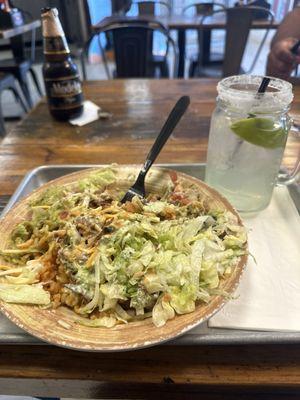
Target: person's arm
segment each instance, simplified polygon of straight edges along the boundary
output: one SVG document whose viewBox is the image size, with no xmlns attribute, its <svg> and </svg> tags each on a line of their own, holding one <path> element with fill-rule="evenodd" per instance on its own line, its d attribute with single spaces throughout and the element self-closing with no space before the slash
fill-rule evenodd
<svg viewBox="0 0 300 400">
<path fill-rule="evenodd" d="M 300 55 L 293 55 L 290 51 L 291 47 L 300 39 L 300 9 L 298 6 L 284 18 L 277 31 L 271 43 L 271 47 L 267 64 L 267 75 L 278 77 L 285 79 L 289 77 L 296 65 L 300 63 Z"/>
</svg>

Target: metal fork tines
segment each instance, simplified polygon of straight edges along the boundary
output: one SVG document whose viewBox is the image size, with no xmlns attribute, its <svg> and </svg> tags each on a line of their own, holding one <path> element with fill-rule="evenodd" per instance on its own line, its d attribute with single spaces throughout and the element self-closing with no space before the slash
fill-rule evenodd
<svg viewBox="0 0 300 400">
<path fill-rule="evenodd" d="M 146 172 L 147 172 L 144 167 L 140 172 L 136 181 L 129 189 L 126 193 L 121 202 L 124 203 L 127 201 L 131 201 L 135 195 L 142 198 L 145 197 L 146 192 L 145 189 L 145 180 Z"/>
</svg>

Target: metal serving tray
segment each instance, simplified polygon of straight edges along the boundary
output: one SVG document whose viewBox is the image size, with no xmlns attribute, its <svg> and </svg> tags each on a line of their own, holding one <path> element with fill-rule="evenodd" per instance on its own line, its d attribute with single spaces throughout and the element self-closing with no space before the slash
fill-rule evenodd
<svg viewBox="0 0 300 400">
<path fill-rule="evenodd" d="M 300 332 L 270 332 L 209 328 L 206 322 L 183 336 L 179 338 L 169 342 L 163 345 L 195 345 L 236 344 L 246 344 L 281 343 L 300 343 Z M 7 196 L 0 197 L 0 212 L 6 202 L 7 203 L 2 212 L 2 215 L 8 211 L 17 201 L 45 183 L 49 181 L 67 174 L 91 167 L 95 167 L 95 165 L 51 165 L 49 166 L 41 166 L 31 171 L 26 175 L 13 195 L 9 200 Z M 0 344 L 39 344 L 43 343 L 38 339 L 28 334 L 14 325 L 7 319 L 0 314 Z M 178 170 L 201 179 L 204 179 L 205 164 L 161 164 L 161 166 Z M 292 198 L 300 214 L 300 185 L 290 185 L 289 190 Z"/>
</svg>

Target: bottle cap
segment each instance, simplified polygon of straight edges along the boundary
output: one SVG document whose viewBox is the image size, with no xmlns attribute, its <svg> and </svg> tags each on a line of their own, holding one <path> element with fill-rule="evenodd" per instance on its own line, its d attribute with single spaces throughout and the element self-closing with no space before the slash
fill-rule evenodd
<svg viewBox="0 0 300 400">
<path fill-rule="evenodd" d="M 42 20 L 43 36 L 46 37 L 52 37 L 65 36 L 64 32 L 62 28 L 61 23 L 58 16 L 58 12 L 57 8 L 53 8 L 48 7 L 41 9 L 42 16 Z"/>
</svg>

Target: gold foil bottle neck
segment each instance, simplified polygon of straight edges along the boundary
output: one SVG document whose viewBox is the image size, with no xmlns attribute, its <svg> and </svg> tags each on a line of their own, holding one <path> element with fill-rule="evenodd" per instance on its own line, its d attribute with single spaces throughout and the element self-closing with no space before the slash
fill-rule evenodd
<svg viewBox="0 0 300 400">
<path fill-rule="evenodd" d="M 58 15 L 58 11 L 56 8 L 52 8 L 42 13 L 42 26 L 43 36 L 46 37 L 64 37 L 65 35 L 60 21 Z"/>
</svg>

